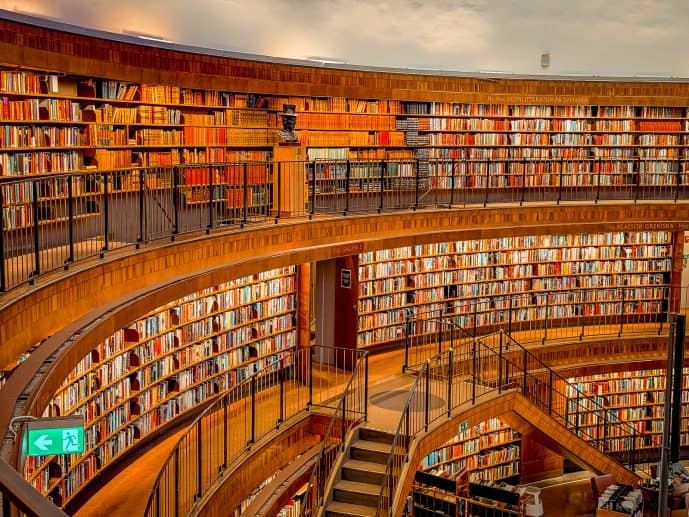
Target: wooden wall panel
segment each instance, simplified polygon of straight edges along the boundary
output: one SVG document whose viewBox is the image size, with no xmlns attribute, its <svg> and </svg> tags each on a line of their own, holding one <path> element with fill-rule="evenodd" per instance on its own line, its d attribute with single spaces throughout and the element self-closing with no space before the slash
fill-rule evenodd
<svg viewBox="0 0 689 517">
<path fill-rule="evenodd" d="M 121 35 L 90 31 L 91 35 L 71 33 L 27 23 L 29 19 L 18 18 L 23 22 L 7 19 L 0 20 L 0 54 L 5 63 L 73 74 L 142 82 L 169 84 L 193 88 L 208 88 L 247 92 L 290 95 L 343 96 L 360 98 L 511 103 L 516 104 L 621 104 L 685 106 L 689 103 L 689 83 L 685 81 L 642 82 L 605 80 L 566 80 L 555 76 L 547 79 L 444 76 L 410 73 L 405 69 L 391 69 L 387 71 L 365 71 L 353 66 L 345 70 L 298 64 L 267 62 L 238 59 L 211 49 L 191 49 L 186 47 L 138 45 L 129 42 Z"/>
</svg>

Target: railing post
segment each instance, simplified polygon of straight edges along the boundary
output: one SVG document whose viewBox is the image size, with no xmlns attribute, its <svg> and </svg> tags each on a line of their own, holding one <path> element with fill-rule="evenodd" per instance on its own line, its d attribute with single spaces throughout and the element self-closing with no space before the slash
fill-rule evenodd
<svg viewBox="0 0 689 517">
<path fill-rule="evenodd" d="M 103 217 L 104 239 L 104 244 L 101 250 L 100 257 L 103 258 L 104 256 L 104 252 L 109 250 L 109 245 L 109 194 L 109 179 L 110 175 L 107 173 L 103 173 Z"/>
<path fill-rule="evenodd" d="M 307 404 L 307 408 L 313 404 L 313 349 L 309 348 L 307 353 L 308 361 L 308 389 L 309 395 Z"/>
<path fill-rule="evenodd" d="M 548 409 L 548 415 L 552 415 L 553 394 L 554 390 L 553 382 L 553 373 L 552 369 L 549 368 L 549 388 Z"/>
<path fill-rule="evenodd" d="M 633 160 L 636 164 L 634 178 L 634 204 L 638 201 L 639 192 L 640 188 L 640 184 L 641 170 L 640 172 L 641 164 L 641 157 L 637 157 Z"/>
<path fill-rule="evenodd" d="M 144 242 L 144 180 L 144 170 L 139 168 L 138 173 L 139 180 L 138 199 L 138 203 L 139 213 L 138 211 L 139 234 L 137 238 L 136 249 L 140 248 L 141 243 Z"/>
<path fill-rule="evenodd" d="M 582 340 L 585 334 L 585 303 L 582 299 L 581 308 L 581 327 L 580 340 Z"/>
<path fill-rule="evenodd" d="M 209 174 L 208 187 L 209 191 L 208 214 L 209 215 L 208 224 L 206 229 L 206 233 L 209 233 L 209 230 L 213 228 L 214 218 L 213 219 L 214 209 L 214 184 L 213 180 L 214 172 L 214 168 L 212 165 L 208 167 Z"/>
<path fill-rule="evenodd" d="M 312 219 L 315 213 L 316 188 L 316 173 L 317 161 L 315 160 L 313 161 L 312 170 L 311 187 L 310 191 L 311 197 L 311 205 L 310 210 L 309 219 Z"/>
<path fill-rule="evenodd" d="M 409 347 L 410 343 L 409 343 L 411 328 L 411 320 L 407 317 L 405 324 L 406 329 L 405 334 L 405 344 L 404 359 L 404 363 L 402 369 L 403 374 L 408 367 L 409 357 Z"/>
<path fill-rule="evenodd" d="M 67 176 L 68 198 L 68 231 L 69 253 L 65 261 L 64 269 L 68 270 L 68 264 L 74 262 L 74 208 L 73 185 L 73 176 Z"/>
<path fill-rule="evenodd" d="M 618 333 L 618 337 L 622 335 L 623 331 L 624 323 L 624 314 L 625 292 L 625 288 L 621 287 L 621 299 L 620 320 L 620 327 Z"/>
<path fill-rule="evenodd" d="M 451 414 L 452 406 L 452 391 L 453 385 L 452 381 L 453 377 L 453 366 L 454 352 L 452 346 L 449 350 L 448 376 L 448 383 L 447 397 L 448 399 L 447 410 L 448 418 Z"/>
<path fill-rule="evenodd" d="M 454 204 L 455 182 L 455 168 L 458 162 L 454 161 L 449 162 L 451 166 L 450 187 L 450 199 L 448 208 L 451 208 Z"/>
<path fill-rule="evenodd" d="M 477 380 L 476 369 L 476 342 L 475 338 L 472 342 L 472 394 L 471 398 L 472 400 L 472 404 L 475 404 L 476 396 L 476 384 Z"/>
<path fill-rule="evenodd" d="M 426 372 L 425 381 L 424 421 L 424 430 L 428 432 L 428 429 L 430 418 L 430 363 L 428 360 L 425 365 Z"/>
<path fill-rule="evenodd" d="M 5 233 L 5 228 L 0 226 L 0 292 L 5 292 L 7 287 L 6 282 L 5 259 L 4 245 Z M 0 214 L 4 213 L 3 212 L 4 200 L 4 189 L 0 186 Z"/>
<path fill-rule="evenodd" d="M 351 167 L 351 163 L 348 159 L 346 162 L 345 177 L 345 206 L 344 210 L 343 215 L 345 215 L 349 212 L 350 206 L 350 187 Z"/>
<path fill-rule="evenodd" d="M 243 227 L 247 222 L 248 207 L 249 203 L 248 194 L 248 164 L 244 162 L 243 167 L 243 200 L 242 217 L 241 226 Z"/>
<path fill-rule="evenodd" d="M 346 420 L 347 402 L 346 404 L 347 398 L 345 393 L 342 398 L 342 407 L 341 430 L 341 449 L 344 450 L 345 443 L 346 427 Z"/>
<path fill-rule="evenodd" d="M 382 212 L 384 208 L 384 179 L 385 175 L 386 163 L 384 160 L 381 160 L 380 165 L 380 195 L 378 213 Z"/>
<path fill-rule="evenodd" d="M 419 166 L 420 160 L 417 158 L 415 162 L 415 200 L 412 209 L 415 210 L 418 208 L 419 204 L 419 187 L 420 189 Z"/>
<path fill-rule="evenodd" d="M 546 299 L 545 308 L 545 313 L 543 329 L 543 336 L 542 341 L 543 345 L 545 343 L 547 338 L 548 322 L 549 296 L 549 295 L 546 291 L 545 295 Z"/>
<path fill-rule="evenodd" d="M 180 489 L 179 485 L 180 475 L 179 450 L 176 446 L 174 453 L 174 461 L 175 465 L 174 478 L 174 516 L 179 517 L 179 507 L 180 495 L 179 493 Z M 160 496 L 160 492 L 158 495 Z"/>
<path fill-rule="evenodd" d="M 254 374 L 251 378 L 250 384 L 251 404 L 251 437 L 248 445 L 254 444 L 255 440 L 255 433 L 256 411 L 256 375 Z"/>
<path fill-rule="evenodd" d="M 367 353 L 364 358 L 365 362 L 364 385 L 364 421 L 368 421 L 368 387 L 369 365 L 369 357 Z"/>
<path fill-rule="evenodd" d="M 38 199 L 39 195 L 38 184 L 38 180 L 32 180 L 33 201 L 32 205 L 34 222 L 34 240 L 33 238 L 35 267 L 33 272 L 29 275 L 30 279 L 29 283 L 33 285 L 34 277 L 40 275 L 39 231 L 39 214 Z"/>
<path fill-rule="evenodd" d="M 599 156 L 598 161 L 598 168 L 597 181 L 597 185 L 596 196 L 594 202 L 597 204 L 600 198 L 601 176 L 602 166 L 602 160 Z"/>
<path fill-rule="evenodd" d="M 502 393 L 502 378 L 503 356 L 503 338 L 504 334 L 501 330 L 499 337 L 499 351 L 498 358 L 497 383 L 498 393 Z"/>
<path fill-rule="evenodd" d="M 172 180 L 172 191 L 173 213 L 173 223 L 172 240 L 174 240 L 175 236 L 179 234 L 179 207 L 180 203 L 179 180 L 179 172 L 180 172 L 178 167 L 172 166 L 171 168 Z"/>
<path fill-rule="evenodd" d="M 486 164 L 486 175 L 485 196 L 483 206 L 487 206 L 488 200 L 489 199 L 490 187 L 489 182 L 490 184 L 490 163 L 492 162 L 485 162 Z M 505 161 L 502 165 L 506 165 Z"/>
<path fill-rule="evenodd" d="M 281 207 L 282 195 L 281 197 L 282 189 L 282 162 L 278 162 L 277 173 L 277 193 L 273 192 L 273 196 L 275 205 L 276 205 L 275 216 L 276 224 L 281 215 Z"/>
<path fill-rule="evenodd" d="M 195 495 L 194 500 L 201 498 L 203 491 L 202 485 L 203 481 L 203 456 L 202 451 L 203 438 L 201 426 L 202 422 L 200 419 L 196 424 L 197 430 L 196 428 L 197 440 L 196 449 L 197 459 L 197 490 Z"/>
<path fill-rule="evenodd" d="M 228 461 L 228 451 L 227 442 L 229 434 L 228 409 L 228 399 L 226 395 L 223 399 L 223 463 L 223 470 L 227 469 Z"/>
<path fill-rule="evenodd" d="M 475 338 L 477 334 L 477 328 L 478 324 L 477 319 L 477 312 L 478 304 L 475 300 L 474 302 L 473 321 L 473 337 Z"/>
<path fill-rule="evenodd" d="M 276 423 L 276 428 L 279 428 L 280 424 L 284 421 L 284 369 L 282 366 L 283 361 L 281 357 L 279 360 L 278 376 L 279 384 L 279 414 L 278 419 Z"/>
<path fill-rule="evenodd" d="M 526 189 L 526 164 L 527 164 L 526 160 L 524 160 L 521 162 L 523 166 L 522 171 L 523 169 L 522 178 L 522 191 L 520 203 L 520 207 L 524 203 L 525 199 Z"/>
<path fill-rule="evenodd" d="M 527 371 L 528 373 L 527 362 L 528 358 L 526 349 L 524 349 L 523 358 L 523 380 L 522 393 L 525 397 L 526 396 L 527 384 Z"/>
</svg>

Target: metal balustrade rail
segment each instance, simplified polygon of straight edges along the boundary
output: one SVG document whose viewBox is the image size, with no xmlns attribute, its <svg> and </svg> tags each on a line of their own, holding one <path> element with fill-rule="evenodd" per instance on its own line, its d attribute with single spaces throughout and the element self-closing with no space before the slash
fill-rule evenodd
<svg viewBox="0 0 689 517">
<path fill-rule="evenodd" d="M 377 515 L 392 515 L 399 479 L 409 459 L 410 445 L 420 433 L 428 430 L 431 423 L 450 417 L 457 408 L 509 390 L 516 390 L 558 423 L 602 452 L 611 455 L 613 460 L 633 471 L 637 465 L 636 451 L 648 445 L 632 424 L 619 420 L 615 414 L 594 397 L 585 394 L 547 366 L 511 336 L 502 331 L 481 337 L 471 337 L 469 332 L 448 319 L 434 321 L 440 339 L 452 341 L 453 346 L 419 363 L 417 377 L 402 411 L 381 488 Z M 432 401 L 442 400 L 444 404 L 431 404 Z"/>
<path fill-rule="evenodd" d="M 66 517 L 67 515 L 39 492 L 30 484 L 11 466 L 4 461 L 0 459 L 0 516 L 9 517 L 15 516 L 36 517 Z"/>
<path fill-rule="evenodd" d="M 358 397 L 356 406 L 349 411 L 353 412 L 362 407 L 361 398 L 365 399 L 367 384 L 365 375 L 352 382 L 352 365 L 356 365 L 355 372 L 360 373 L 359 360 L 366 355 L 356 350 L 314 346 L 278 355 L 272 369 L 265 369 L 220 395 L 187 429 L 162 467 L 152 489 L 145 511 L 147 517 L 186 515 L 205 497 L 223 482 L 225 474 L 232 471 L 247 452 L 272 432 L 316 406 L 336 411 L 342 402 L 340 396 L 346 388 L 349 398 Z"/>
<path fill-rule="evenodd" d="M 260 162 L 189 164 L 161 167 L 142 167 L 119 170 L 49 174 L 31 178 L 0 177 L 0 207 L 4 224 L 0 240 L 0 293 L 35 280 L 38 276 L 117 249 L 175 237 L 186 233 L 273 223 L 284 217 L 311 217 L 324 214 L 370 213 L 431 207 L 459 207 L 506 203 L 540 203 L 660 200 L 671 202 L 689 199 L 689 171 L 683 171 L 677 160 L 668 160 L 666 172 L 647 169 L 645 158 L 600 158 L 594 159 L 533 159 L 389 160 L 319 160 L 304 162 Z"/>
<path fill-rule="evenodd" d="M 345 388 L 341 398 L 330 420 L 327 430 L 322 439 L 321 448 L 303 494 L 303 500 L 299 516 L 314 516 L 321 515 L 324 507 L 327 503 L 328 490 L 339 471 L 335 468 L 341 460 L 345 451 L 345 443 L 349 432 L 368 419 L 368 353 L 360 352 L 350 380 Z"/>
<path fill-rule="evenodd" d="M 447 303 L 407 306 L 407 320 L 400 325 L 400 333 L 403 337 L 405 350 L 404 369 L 415 368 L 428 359 L 464 341 L 503 330 L 506 334 L 517 337 L 521 344 L 568 343 L 590 339 L 606 339 L 638 335 L 662 335 L 668 333 L 667 310 L 671 287 L 664 285 L 653 286 L 649 284 L 648 289 L 654 291 L 655 299 L 639 299 L 637 286 L 616 286 L 557 290 L 557 293 L 547 292 L 535 294 L 535 304 L 531 293 L 515 294 L 502 294 L 462 300 L 463 307 L 456 307 L 452 310 L 433 308 Z M 683 298 L 689 299 L 689 288 L 683 287 L 680 292 Z M 452 321 L 455 325 L 448 327 L 439 325 L 439 321 Z M 565 302 L 553 303 L 556 298 Z M 639 308 L 650 309 L 645 313 Z M 641 304 L 653 304 L 643 308 Z"/>
</svg>

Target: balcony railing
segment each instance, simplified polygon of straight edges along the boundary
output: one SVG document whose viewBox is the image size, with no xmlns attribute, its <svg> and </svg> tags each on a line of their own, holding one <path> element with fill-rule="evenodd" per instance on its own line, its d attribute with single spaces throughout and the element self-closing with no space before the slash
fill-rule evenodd
<svg viewBox="0 0 689 517">
<path fill-rule="evenodd" d="M 278 222 L 280 218 L 418 209 L 426 207 L 459 207 L 506 203 L 546 202 L 556 204 L 569 201 L 579 202 L 661 200 L 672 202 L 689 199 L 689 169 L 677 160 L 662 161 L 662 172 L 648 170 L 642 158 L 604 158 L 583 160 L 529 159 L 390 161 L 332 161 L 225 163 L 55 174 L 26 178 L 0 177 L 0 207 L 4 221 L 0 242 L 0 293 L 34 280 L 39 276 L 91 257 L 103 256 L 114 250 L 172 238 L 181 234 L 223 228 L 229 229 Z"/>
<path fill-rule="evenodd" d="M 356 350 L 314 346 L 288 353 L 269 371 L 259 372 L 242 383 L 226 391 L 189 426 L 162 467 L 152 490 L 145 512 L 145 517 L 155 517 L 173 515 L 186 515 L 193 509 L 199 510 L 200 501 L 225 481 L 226 474 L 234 469 L 250 449 L 258 447 L 267 435 L 319 406 L 326 411 L 341 411 L 342 395 L 346 389 L 348 399 L 359 402 L 348 411 L 365 411 L 367 380 L 363 367 L 359 363 L 367 354 Z M 356 382 L 351 381 L 354 377 L 352 369 L 357 373 Z"/>
</svg>

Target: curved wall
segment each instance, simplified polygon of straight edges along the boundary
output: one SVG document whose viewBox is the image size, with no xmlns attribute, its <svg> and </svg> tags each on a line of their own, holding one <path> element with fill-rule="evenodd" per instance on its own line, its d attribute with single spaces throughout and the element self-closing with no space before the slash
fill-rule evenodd
<svg viewBox="0 0 689 517">
<path fill-rule="evenodd" d="M 71 368 L 100 341 L 142 314 L 181 296 L 225 280 L 285 265 L 312 262 L 355 253 L 419 243 L 513 235 L 659 229 L 674 231 L 689 229 L 689 205 L 636 204 L 619 206 L 612 205 L 556 206 L 546 208 L 508 207 L 425 211 L 354 217 L 278 225 L 231 233 L 220 233 L 152 247 L 72 272 L 66 277 L 35 288 L 0 308 L 0 337 L 6 357 L 24 351 L 26 345 L 50 336 L 17 370 L 4 388 L 9 396 L 17 399 L 26 389 L 26 413 L 38 415 Z M 12 407 L 2 406 L 0 424 L 6 426 L 11 416 Z M 50 357 L 50 370 L 39 381 L 36 374 Z"/>
</svg>

